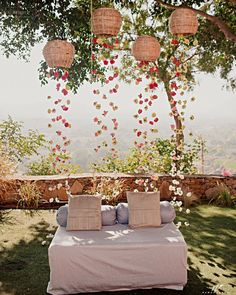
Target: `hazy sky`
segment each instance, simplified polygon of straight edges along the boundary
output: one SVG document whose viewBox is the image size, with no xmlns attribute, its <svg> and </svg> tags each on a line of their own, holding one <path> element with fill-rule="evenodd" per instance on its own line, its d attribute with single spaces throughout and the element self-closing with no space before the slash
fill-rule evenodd
<svg viewBox="0 0 236 295">
<path fill-rule="evenodd" d="M 26 63 L 13 57 L 7 59 L 0 54 L 0 83 L 1 87 L 0 94 L 0 119 L 5 119 L 9 114 L 15 119 L 23 120 L 40 119 L 31 124 L 35 125 L 27 127 L 40 129 L 48 124 L 49 117 L 46 111 L 50 105 L 47 100 L 47 96 L 56 94 L 54 90 L 55 86 L 53 82 L 46 86 L 41 87 L 37 70 L 41 59 L 42 61 L 42 45 L 38 45 L 33 49 L 30 62 Z M 234 121 L 236 127 L 236 94 L 222 89 L 224 82 L 217 77 L 202 74 L 197 77 L 199 84 L 189 96 L 194 96 L 197 98 L 196 102 L 188 104 L 188 113 L 195 116 L 194 126 L 197 126 L 200 122 L 208 120 L 220 126 L 226 120 Z M 91 120 L 96 112 L 92 105 L 93 101 L 91 85 L 87 84 L 81 87 L 77 95 L 70 96 L 72 102 L 72 106 L 71 110 L 68 114 L 79 127 L 80 122 L 92 125 Z M 119 94 L 115 96 L 113 101 L 117 103 L 120 107 L 117 115 L 120 119 L 121 123 L 121 127 L 126 128 L 127 121 L 133 120 L 132 117 L 137 107 L 134 105 L 133 100 L 138 92 L 137 87 L 121 84 Z M 160 118 L 160 127 L 172 122 L 168 115 L 169 113 L 169 107 L 164 92 L 159 91 L 159 99 L 156 105 L 156 111 Z M 188 123 L 190 129 L 192 123 Z M 236 75 L 236 68 L 234 72 Z"/>
</svg>

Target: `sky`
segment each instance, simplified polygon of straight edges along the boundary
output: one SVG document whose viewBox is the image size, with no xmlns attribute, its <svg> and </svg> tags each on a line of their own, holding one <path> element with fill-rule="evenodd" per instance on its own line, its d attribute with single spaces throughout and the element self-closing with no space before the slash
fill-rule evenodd
<svg viewBox="0 0 236 295">
<path fill-rule="evenodd" d="M 0 84 L 1 88 L 0 95 L 0 120 L 6 119 L 9 114 L 15 119 L 25 121 L 29 128 L 36 128 L 40 130 L 44 130 L 48 124 L 49 118 L 47 110 L 50 105 L 47 99 L 47 95 L 55 95 L 55 84 L 52 82 L 45 86 L 41 86 L 38 77 L 38 72 L 39 62 L 43 59 L 42 52 L 43 45 L 41 44 L 33 48 L 30 60 L 27 64 L 24 60 L 18 60 L 14 57 L 7 58 L 0 54 Z M 225 121 L 230 121 L 236 124 L 236 117 L 235 113 L 236 107 L 236 94 L 222 89 L 224 82 L 217 76 L 202 74 L 197 76 L 198 83 L 193 92 L 188 95 L 196 97 L 196 102 L 190 103 L 187 112 L 189 115 L 193 114 L 196 118 L 193 123 L 187 122 L 188 127 L 197 129 L 199 125 L 205 122 L 210 122 L 220 127 Z M 77 95 L 70 95 L 72 103 L 71 109 L 68 114 L 77 127 L 92 124 L 92 117 L 96 115 L 96 111 L 92 105 L 93 101 L 92 88 L 90 84 L 86 84 L 80 87 Z M 135 110 L 135 106 L 133 100 L 138 92 L 135 85 L 131 86 L 121 83 L 119 93 L 114 99 L 120 107 L 117 113 L 122 128 L 127 128 L 127 122 L 132 122 Z M 163 130 L 172 123 L 171 118 L 169 118 L 169 108 L 165 94 L 160 89 L 158 102 L 156 106 L 156 111 L 160 119 L 159 131 Z M 234 72 L 236 76 L 236 68 Z"/>
</svg>

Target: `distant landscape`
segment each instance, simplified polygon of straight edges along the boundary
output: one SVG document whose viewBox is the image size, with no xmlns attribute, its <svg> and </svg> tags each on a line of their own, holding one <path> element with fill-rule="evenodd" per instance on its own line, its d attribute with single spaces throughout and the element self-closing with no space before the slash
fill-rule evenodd
<svg viewBox="0 0 236 295">
<path fill-rule="evenodd" d="M 204 155 L 205 164 L 204 165 L 204 173 L 209 174 L 221 174 L 223 168 L 227 169 L 232 173 L 236 174 L 236 120 L 231 119 L 219 121 L 209 121 L 205 120 L 196 120 L 196 122 L 191 124 L 191 129 L 187 125 L 186 136 L 186 141 L 191 142 L 187 135 L 190 130 L 195 137 L 200 136 L 206 141 L 206 147 L 207 151 Z M 109 137 L 96 138 L 93 134 L 94 130 L 94 126 L 92 122 L 88 121 L 74 121 L 72 129 L 67 132 L 71 140 L 71 145 L 69 149 L 72 156 L 72 162 L 80 165 L 84 173 L 85 172 L 89 172 L 91 163 L 98 161 L 106 153 L 107 149 L 103 148 L 99 154 L 94 151 L 94 147 L 101 141 L 107 139 L 109 142 Z M 135 138 L 132 130 L 136 124 L 129 119 L 124 119 L 121 123 L 120 121 L 121 126 L 118 133 L 118 143 L 117 148 L 122 156 L 124 156 L 132 146 Z M 38 130 L 46 135 L 47 139 L 56 138 L 52 131 L 46 127 L 48 120 L 41 119 L 24 119 L 26 129 L 31 128 L 37 128 Z M 171 133 L 168 121 L 160 123 L 159 133 L 155 136 L 163 138 L 169 138 Z M 196 163 L 200 173 L 202 173 L 201 164 L 200 162 Z M 24 170 L 21 166 L 21 170 L 24 171 Z"/>
</svg>

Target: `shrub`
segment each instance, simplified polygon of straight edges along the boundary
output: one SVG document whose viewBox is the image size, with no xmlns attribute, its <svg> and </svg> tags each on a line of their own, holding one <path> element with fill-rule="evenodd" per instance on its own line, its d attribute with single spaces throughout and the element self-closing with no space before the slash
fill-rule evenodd
<svg viewBox="0 0 236 295">
<path fill-rule="evenodd" d="M 225 184 L 219 184 L 218 182 L 217 186 L 211 189 L 210 189 L 206 192 L 208 200 L 209 200 L 209 204 L 213 204 L 218 206 L 227 207 L 233 207 L 236 203 L 236 196 L 233 196 L 230 192 L 228 188 Z"/>
<path fill-rule="evenodd" d="M 39 202 L 42 196 L 42 193 L 40 189 L 35 182 L 26 182 L 22 184 L 21 185 L 18 191 L 18 193 L 20 198 L 19 198 L 17 207 L 24 208 L 38 208 Z"/>
<path fill-rule="evenodd" d="M 75 174 L 81 172 L 81 169 L 79 165 L 77 165 L 70 163 L 65 163 L 59 162 L 55 163 L 55 158 L 56 157 L 51 154 L 46 155 L 48 156 L 43 156 L 38 160 L 31 162 L 27 167 L 28 169 L 26 174 L 31 175 L 46 175 L 67 174 Z"/>
<path fill-rule="evenodd" d="M 123 159 L 118 157 L 114 158 L 112 155 L 108 155 L 103 158 L 101 162 L 97 163 L 93 163 L 92 168 L 97 172 L 111 172 L 136 173 L 170 173 L 171 169 L 171 166 L 173 162 L 172 158 L 176 148 L 176 144 L 172 140 L 159 138 L 145 146 L 144 148 L 139 148 L 135 147 L 131 149 L 130 153 Z M 195 165 L 195 161 L 199 159 L 200 145 L 196 139 L 192 144 L 186 144 L 181 154 L 181 158 L 178 162 L 180 172 L 184 174 L 192 174 L 197 172 Z"/>
<path fill-rule="evenodd" d="M 102 198 L 110 204 L 115 205 L 117 202 L 121 194 L 125 188 L 125 181 L 120 179 L 113 179 L 109 177 L 102 177 L 99 181 L 95 176 L 92 181 L 92 187 L 86 191 L 88 192 L 86 193 L 93 194 L 98 194 L 102 195 Z"/>
</svg>

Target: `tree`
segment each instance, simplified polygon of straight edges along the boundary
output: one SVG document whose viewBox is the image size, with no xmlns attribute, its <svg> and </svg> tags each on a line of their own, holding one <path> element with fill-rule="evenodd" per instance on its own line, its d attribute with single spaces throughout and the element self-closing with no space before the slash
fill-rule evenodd
<svg viewBox="0 0 236 295">
<path fill-rule="evenodd" d="M 21 122 L 14 121 L 9 115 L 7 120 L 0 122 L 0 145 L 2 148 L 2 152 L 9 157 L 11 161 L 15 162 L 22 162 L 25 157 L 28 157 L 38 153 L 38 148 L 45 146 L 46 142 L 44 134 L 40 134 L 36 131 L 32 130 L 28 130 L 28 134 L 24 135 L 22 130 L 23 126 Z"/>
<path fill-rule="evenodd" d="M 197 35 L 198 45 L 194 45 L 190 37 L 190 41 L 194 49 L 194 54 L 186 56 L 186 61 L 182 59 L 180 63 L 189 65 L 186 75 L 188 87 L 194 86 L 194 72 L 214 73 L 219 70 L 222 79 L 226 80 L 227 86 L 232 89 L 236 88 L 236 78 L 231 76 L 231 72 L 235 64 L 236 54 L 235 37 L 236 31 L 235 18 L 235 1 L 214 1 L 188 0 L 184 1 L 170 0 L 163 1 L 155 0 L 151 2 L 146 0 L 133 1 L 127 0 L 114 0 L 114 4 L 122 13 L 124 21 L 120 37 L 121 41 L 120 50 L 127 50 L 128 45 L 138 34 L 149 34 L 158 38 L 163 50 L 158 62 L 159 73 L 155 76 L 164 86 L 171 110 L 176 109 L 174 117 L 176 128 L 176 138 L 179 146 L 183 140 L 183 125 L 181 115 L 176 106 L 176 102 L 170 94 L 170 84 L 172 80 L 172 71 L 171 58 L 180 46 L 168 46 L 172 37 L 168 31 L 168 18 L 171 14 L 171 10 L 179 6 L 187 7 L 196 11 L 200 18 L 200 25 Z M 83 82 L 90 79 L 91 68 L 96 70 L 98 80 L 103 80 L 106 69 L 96 60 L 91 63 L 91 50 L 97 51 L 99 47 L 91 45 L 91 32 L 90 23 L 91 3 L 85 0 L 69 1 L 31 1 L 23 0 L 19 1 L 2 1 L 0 8 L 2 13 L 0 20 L 0 33 L 2 50 L 6 55 L 17 54 L 26 60 L 30 47 L 46 39 L 58 38 L 67 39 L 75 45 L 77 53 L 73 65 L 69 70 L 68 87 L 75 92 Z M 42 84 L 47 83 L 49 70 L 45 62 L 42 62 L 39 71 Z M 111 1 L 98 1 L 93 1 L 93 8 L 109 5 Z M 50 79 L 56 79 L 51 74 Z M 181 45 L 185 42 L 183 38 Z M 131 66 L 136 65 L 132 62 Z"/>
</svg>

